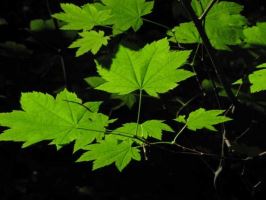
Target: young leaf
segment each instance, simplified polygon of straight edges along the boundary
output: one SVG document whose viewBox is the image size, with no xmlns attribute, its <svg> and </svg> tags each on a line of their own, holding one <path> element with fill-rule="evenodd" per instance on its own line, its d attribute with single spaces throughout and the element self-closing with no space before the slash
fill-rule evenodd
<svg viewBox="0 0 266 200">
<path fill-rule="evenodd" d="M 129 164 L 132 159 L 139 161 L 141 160 L 141 156 L 138 149 L 134 147 L 132 147 L 132 142 L 128 141 L 124 141 L 120 143 L 114 138 L 112 137 L 105 137 L 107 138 L 99 143 L 95 144 L 88 145 L 86 148 L 83 149 L 88 150 L 88 151 L 81 155 L 81 157 L 76 161 L 78 162 L 89 161 L 95 160 L 93 162 L 93 170 L 95 170 L 111 164 L 114 163 L 119 171 L 121 171 Z"/>
<path fill-rule="evenodd" d="M 260 22 L 262 23 L 257 23 L 256 26 L 245 28 L 247 29 L 244 29 L 245 42 L 251 45 L 261 45 L 266 46 L 266 36 L 265 38 L 266 32 L 266 22 Z"/>
<path fill-rule="evenodd" d="M 196 110 L 192 112 L 191 112 L 186 120 L 184 120 L 184 116 L 177 118 L 176 121 L 186 124 L 188 129 L 195 131 L 198 129 L 202 129 L 205 128 L 214 131 L 216 131 L 215 127 L 212 125 L 214 125 L 225 122 L 231 120 L 231 119 L 225 116 L 219 116 L 225 111 L 223 110 L 207 110 L 207 112 L 204 108 L 200 108 Z"/>
<path fill-rule="evenodd" d="M 110 10 L 98 10 L 97 8 L 97 4 L 87 4 L 82 7 L 77 6 L 73 4 L 67 3 L 61 3 L 60 5 L 64 12 L 54 14 L 53 17 L 66 23 L 65 25 L 61 27 L 62 29 L 67 30 L 91 30 L 94 26 L 99 25 L 106 25 L 106 21 L 110 18 Z"/>
<path fill-rule="evenodd" d="M 179 26 L 174 27 L 173 30 L 168 32 L 168 35 L 171 36 L 170 41 L 174 42 L 185 43 L 201 43 L 201 40 L 198 32 L 193 22 L 188 22 L 184 23 L 179 24 Z"/>
<path fill-rule="evenodd" d="M 87 103 L 82 106 L 81 101 L 75 94 L 65 90 L 57 95 L 56 99 L 49 95 L 37 92 L 27 93 L 23 93 L 21 99 L 21 104 L 23 111 L 15 111 L 8 113 L 0 113 L 0 126 L 10 127 L 0 135 L 0 141 L 17 141 L 24 142 L 23 147 L 25 147 L 44 140 L 53 140 L 52 143 L 61 146 L 81 137 L 85 138 L 86 144 L 91 143 L 94 139 L 103 137 L 104 128 L 108 123 L 108 117 L 102 114 L 89 111 L 86 107 L 92 110 L 97 110 L 100 102 Z"/>
<path fill-rule="evenodd" d="M 129 123 L 123 124 L 123 126 L 118 128 L 114 130 L 114 134 L 116 132 L 126 133 L 127 135 L 131 135 L 136 136 L 140 138 L 146 139 L 149 137 L 151 137 L 160 140 L 162 139 L 162 131 L 174 132 L 171 127 L 164 123 L 160 120 L 148 120 L 141 124 L 139 124 L 138 131 L 137 128 L 137 123 Z M 120 139 L 126 139 L 128 138 L 122 136 Z"/>
<path fill-rule="evenodd" d="M 106 5 L 106 9 L 110 9 L 111 11 L 112 16 L 111 20 L 114 25 L 113 26 L 113 33 L 116 34 L 120 33 L 125 31 L 131 27 L 136 31 L 140 28 L 143 22 L 141 17 L 150 13 L 151 13 L 153 6 L 153 1 L 149 2 L 145 2 L 145 0 L 102 0 L 102 2 Z"/>
<path fill-rule="evenodd" d="M 81 38 L 73 42 L 69 47 L 70 48 L 79 48 L 76 53 L 76 56 L 79 56 L 84 54 L 89 51 L 90 51 L 94 54 L 96 54 L 98 52 L 102 45 L 107 45 L 109 39 L 111 39 L 107 36 L 104 36 L 104 32 L 102 31 L 97 32 L 95 31 L 86 31 L 78 34 L 83 38 Z"/>
<path fill-rule="evenodd" d="M 251 92 L 252 93 L 259 92 L 265 90 L 266 90 L 266 63 L 264 63 L 260 65 L 255 68 L 260 69 L 254 72 L 248 76 L 249 78 L 250 83 L 252 84 L 250 88 Z"/>
<path fill-rule="evenodd" d="M 97 89 L 113 93 L 117 93 L 121 95 L 130 93 L 136 90 L 145 90 L 149 95 L 157 97 L 159 93 L 164 93 L 171 89 L 175 88 L 178 84 L 177 83 L 186 79 L 194 75 L 192 72 L 177 68 L 181 67 L 187 60 L 191 51 L 171 51 L 167 39 L 163 39 L 147 45 L 139 51 L 134 51 L 121 46 L 118 51 L 116 56 L 113 61 L 110 70 L 108 70 L 97 64 L 98 73 L 107 81 L 95 89 Z"/>
</svg>

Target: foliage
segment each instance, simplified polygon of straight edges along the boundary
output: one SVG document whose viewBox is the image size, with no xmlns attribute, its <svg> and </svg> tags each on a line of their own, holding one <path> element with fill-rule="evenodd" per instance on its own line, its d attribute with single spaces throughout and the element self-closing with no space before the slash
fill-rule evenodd
<svg viewBox="0 0 266 200">
<path fill-rule="evenodd" d="M 200 108 L 190 113 L 187 119 L 185 119 L 185 116 L 181 115 L 175 120 L 182 123 L 185 123 L 188 129 L 195 131 L 198 129 L 202 129 L 204 128 L 208 129 L 212 131 L 217 131 L 214 127 L 213 125 L 219 124 L 230 120 L 231 119 L 225 116 L 218 116 L 224 112 L 224 110 L 210 110 L 206 111 L 204 108 Z"/>
<path fill-rule="evenodd" d="M 213 47 L 219 50 L 230 50 L 229 45 L 238 45 L 242 43 L 243 37 L 243 28 L 246 24 L 246 20 L 245 17 L 239 14 L 243 10 L 243 6 L 233 2 L 222 1 L 214 4 L 214 5 L 207 14 L 205 20 L 204 25 L 206 33 Z M 200 37 L 192 21 L 191 22 L 183 23 L 173 29 L 174 39 L 172 38 L 172 42 L 176 38 L 175 42 L 186 43 L 197 43 L 201 42 Z M 201 16 L 204 11 L 207 7 L 211 0 L 206 0 L 200 3 L 196 0 L 192 0 L 192 6 L 194 9 L 197 16 Z M 185 35 L 181 34 L 185 32 Z"/>
<path fill-rule="evenodd" d="M 93 161 L 93 170 L 114 164 L 120 172 L 133 160 L 140 161 L 145 154 L 145 149 L 151 145 L 162 144 L 180 145 L 176 143 L 177 136 L 187 128 L 193 131 L 206 128 L 211 131 L 221 131 L 214 125 L 223 124 L 233 119 L 227 116 L 232 106 L 225 108 L 221 106 L 218 95 L 230 99 L 226 92 L 228 89 L 221 79 L 219 70 L 217 81 L 213 79 L 205 81 L 201 81 L 194 62 L 197 56 L 200 45 L 205 46 L 214 69 L 217 75 L 217 67 L 207 44 L 203 43 L 203 38 L 194 20 L 178 24 L 173 28 L 167 28 L 168 38 L 163 36 L 159 39 L 134 50 L 122 44 L 117 44 L 118 48 L 111 60 L 110 66 L 101 60 L 97 54 L 114 38 L 119 38 L 118 34 L 127 34 L 131 28 L 136 33 L 143 24 L 144 16 L 151 13 L 155 2 L 142 0 L 103 0 L 96 3 L 88 3 L 82 6 L 66 3 L 61 4 L 62 12 L 54 14 L 53 17 L 62 23 L 61 29 L 79 31 L 79 38 L 72 43 L 68 48 L 77 48 L 76 56 L 80 56 L 88 52 L 93 54 L 99 76 L 90 76 L 84 79 L 92 89 L 111 93 L 110 98 L 122 101 L 115 109 L 118 109 L 125 105 L 132 111 L 137 108 L 137 122 L 125 122 L 121 123 L 119 118 L 111 130 L 108 126 L 117 119 L 111 119 L 99 108 L 102 102 L 94 101 L 82 103 L 75 93 L 70 92 L 66 89 L 58 93 L 55 98 L 48 94 L 37 92 L 22 93 L 20 102 L 22 110 L 16 110 L 6 113 L 0 113 L 0 125 L 7 128 L 0 135 L 0 141 L 10 141 L 23 142 L 23 148 L 42 141 L 48 141 L 59 149 L 63 146 L 74 142 L 73 154 L 78 151 L 84 152 L 77 161 Z M 258 46 L 265 46 L 265 22 L 261 22 L 254 26 L 248 26 L 247 20 L 241 13 L 243 9 L 242 5 L 230 1 L 192 0 L 191 9 L 197 17 L 211 45 L 217 50 L 230 50 L 233 45 L 246 49 Z M 205 93 L 214 90 L 218 108 L 206 110 L 202 104 L 195 109 L 188 109 L 184 111 L 187 116 L 178 113 L 189 104 L 178 100 L 183 106 L 172 119 L 175 124 L 170 126 L 170 119 L 142 119 L 142 99 L 145 95 L 153 100 L 160 100 L 160 95 L 172 91 L 184 81 L 195 79 L 195 75 Z M 256 67 L 256 71 L 246 74 L 251 85 L 249 94 L 266 91 L 266 67 L 265 63 Z M 52 20 L 33 20 L 30 25 L 31 32 L 47 29 L 55 29 L 56 27 Z M 15 43 L 0 44 L 5 47 L 22 47 Z M 191 44 L 189 45 L 179 46 L 177 51 L 171 43 Z M 191 47 L 195 43 L 199 45 L 193 51 Z M 237 83 L 248 87 L 247 83 L 238 81 Z M 179 130 L 179 123 L 186 124 Z M 154 25 L 165 26 L 152 21 Z M 164 137 L 165 132 L 171 133 Z M 231 91 L 236 96 L 238 92 Z M 169 143 L 168 138 L 174 138 Z"/>
<path fill-rule="evenodd" d="M 97 71 L 106 82 L 96 88 L 105 91 L 112 93 L 127 94 L 137 90 L 143 90 L 152 96 L 158 96 L 158 93 L 163 93 L 177 86 L 177 83 L 193 76 L 193 73 L 179 68 L 184 64 L 190 55 L 190 51 L 182 51 L 170 52 L 168 42 L 166 39 L 162 39 L 146 46 L 138 52 L 135 52 L 122 46 L 119 49 L 109 71 L 97 64 Z"/>
</svg>

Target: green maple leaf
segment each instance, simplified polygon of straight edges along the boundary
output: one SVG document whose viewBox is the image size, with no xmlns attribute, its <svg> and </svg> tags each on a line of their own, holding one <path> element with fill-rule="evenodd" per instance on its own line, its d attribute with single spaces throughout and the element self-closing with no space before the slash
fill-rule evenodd
<svg viewBox="0 0 266 200">
<path fill-rule="evenodd" d="M 251 92 L 252 93 L 259 92 L 265 90 L 266 90 L 266 63 L 264 63 L 260 65 L 255 68 L 260 69 L 254 72 L 248 76 L 249 78 L 250 83 L 252 84 L 250 88 Z"/>
<path fill-rule="evenodd" d="M 147 45 L 139 51 L 134 51 L 121 46 L 120 47 L 112 63 L 110 70 L 108 70 L 97 64 L 98 72 L 106 82 L 97 87 L 97 89 L 113 93 L 117 93 L 121 95 L 130 93 L 136 90 L 145 90 L 149 95 L 157 97 L 159 93 L 164 93 L 176 87 L 178 82 L 182 81 L 194 75 L 192 72 L 181 69 L 179 69 L 187 60 L 191 52 L 192 51 L 171 51 L 167 39 L 163 39 Z"/>
<path fill-rule="evenodd" d="M 149 2 L 145 2 L 145 0 L 103 0 L 101 1 L 105 4 L 106 8 L 111 10 L 112 17 L 110 21 L 114 24 L 113 26 L 113 30 L 114 34 L 117 34 L 125 31 L 131 27 L 136 31 L 140 28 L 143 23 L 143 21 L 141 17 L 150 13 L 151 13 L 153 6 L 153 1 Z"/>
<path fill-rule="evenodd" d="M 73 4 L 67 3 L 60 3 L 61 7 L 64 12 L 54 14 L 53 17 L 66 23 L 65 25 L 61 27 L 62 29 L 67 30 L 91 30 L 94 26 L 101 25 L 107 25 L 108 21 L 111 16 L 110 14 L 110 10 L 102 10 L 98 9 L 98 5 L 97 3 L 93 4 L 86 4 L 82 7 L 77 6 Z"/>
<path fill-rule="evenodd" d="M 202 129 L 205 128 L 214 131 L 216 131 L 215 127 L 212 125 L 214 125 L 225 122 L 231 120 L 231 119 L 225 116 L 220 116 L 223 112 L 224 114 L 224 110 L 205 110 L 204 108 L 200 108 L 190 113 L 187 119 L 185 121 L 185 117 L 182 115 L 177 118 L 176 121 L 186 124 L 188 129 L 195 131 L 198 129 Z"/>
<path fill-rule="evenodd" d="M 187 23 L 182 23 L 172 29 L 172 31 L 170 31 L 169 30 L 168 35 L 171 36 L 170 41 L 174 42 L 185 43 L 183 44 L 188 43 L 188 44 L 195 43 L 200 43 L 201 41 L 200 36 L 193 22 L 185 22 Z"/>
<path fill-rule="evenodd" d="M 171 127 L 164 123 L 160 120 L 148 120 L 141 124 L 133 123 L 129 123 L 123 124 L 123 126 L 118 128 L 113 131 L 115 133 L 125 133 L 125 137 L 123 136 L 118 138 L 122 139 L 128 139 L 127 136 L 136 136 L 139 138 L 148 139 L 146 138 L 151 137 L 160 140 L 162 139 L 162 131 L 174 132 Z M 132 139 L 137 142 L 141 142 L 140 141 Z"/>
<path fill-rule="evenodd" d="M 256 26 L 245 28 L 247 29 L 244 29 L 245 42 L 251 45 L 261 45 L 266 46 L 266 36 L 265 38 L 266 32 L 266 22 L 260 22 L 262 23 L 257 23 Z"/>
<path fill-rule="evenodd" d="M 222 2 L 215 3 L 206 15 L 205 20 L 204 27 L 207 35 L 212 45 L 215 49 L 222 50 L 230 50 L 229 45 L 237 45 L 241 44 L 244 38 L 243 29 L 247 21 L 245 17 L 239 13 L 243 10 L 243 6 L 233 2 L 220 1 Z M 174 42 L 187 43 L 200 43 L 199 34 L 192 22 L 187 22 L 175 27 L 172 31 L 175 34 L 167 33 L 171 36 L 176 36 L 169 39 Z M 191 4 L 197 16 L 201 16 L 201 15 L 210 3 L 210 0 L 202 0 L 204 1 L 193 0 Z M 185 33 L 186 37 L 183 37 Z"/>
<path fill-rule="evenodd" d="M 239 13 L 243 10 L 243 6 L 233 2 L 225 2 L 221 1 L 213 6 L 207 15 L 205 23 L 206 23 L 205 28 L 207 34 L 213 46 L 217 49 L 225 50 L 229 50 L 228 45 L 237 45 L 242 43 L 243 35 L 243 28 L 246 24 L 246 18 Z"/>
<path fill-rule="evenodd" d="M 89 102 L 84 104 L 84 106 L 80 105 L 83 102 L 74 94 L 65 90 L 57 95 L 55 99 L 50 95 L 37 92 L 27 93 L 22 93 L 21 104 L 23 111 L 15 111 L 8 113 L 0 113 L 0 125 L 6 127 L 10 127 L 0 135 L 0 141 L 17 141 L 24 142 L 23 147 L 25 147 L 44 140 L 52 140 L 52 144 L 55 144 L 59 147 L 77 139 L 76 150 L 85 144 L 83 143 L 89 144 L 95 139 L 101 139 L 104 134 L 104 128 L 108 123 L 108 117 L 93 111 L 98 110 L 100 102 Z M 79 143 L 80 137 L 84 140 L 81 145 Z M 86 108 L 87 107 L 92 110 L 90 111 Z"/>
<path fill-rule="evenodd" d="M 95 160 L 93 162 L 93 170 L 115 163 L 115 164 L 119 171 L 121 171 L 129 164 L 132 159 L 139 161 L 141 160 L 141 156 L 138 149 L 134 147 L 132 147 L 132 142 L 130 141 L 125 141 L 118 143 L 118 140 L 110 136 L 109 136 L 99 143 L 86 146 L 85 150 L 88 150 L 76 161 L 78 162 L 89 161 Z"/>
<path fill-rule="evenodd" d="M 94 54 L 96 54 L 100 49 L 102 45 L 107 45 L 110 38 L 108 36 L 104 36 L 104 32 L 102 31 L 97 32 L 95 31 L 86 31 L 78 34 L 83 38 L 78 39 L 72 43 L 69 47 L 70 48 L 79 48 L 76 53 L 76 56 L 79 56 L 84 54 L 89 51 L 90 51 Z"/>
</svg>

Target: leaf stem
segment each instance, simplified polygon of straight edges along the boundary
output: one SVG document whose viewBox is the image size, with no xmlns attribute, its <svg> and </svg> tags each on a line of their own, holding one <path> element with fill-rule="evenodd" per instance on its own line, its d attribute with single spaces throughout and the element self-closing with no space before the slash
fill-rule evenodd
<svg viewBox="0 0 266 200">
<path fill-rule="evenodd" d="M 206 8 L 198 19 L 202 21 L 202 19 L 203 21 L 209 11 L 217 1 L 218 0 L 212 0 L 207 6 Z"/>
<path fill-rule="evenodd" d="M 233 93 L 230 85 L 226 80 L 222 68 L 217 61 L 215 55 L 215 50 L 210 42 L 210 41 L 207 35 L 201 22 L 201 20 L 199 20 L 190 4 L 190 1 L 184 0 L 180 0 L 184 8 L 187 12 L 195 25 L 197 29 L 202 40 L 202 42 L 206 50 L 211 62 L 215 73 L 219 81 L 222 85 L 225 90 L 226 93 L 231 102 L 236 106 L 237 105 L 239 105 L 239 101 L 238 100 Z"/>
<path fill-rule="evenodd" d="M 145 18 L 141 18 L 144 19 L 142 20 L 151 24 L 153 24 L 160 27 L 168 30 L 169 29 L 171 28 L 165 25 L 151 20 Z"/>
<path fill-rule="evenodd" d="M 136 135 L 138 131 L 138 127 L 140 119 L 141 111 L 142 97 L 142 89 L 140 89 L 139 92 L 139 99 L 138 106 L 137 119 L 136 124 L 137 122 Z"/>
<path fill-rule="evenodd" d="M 172 142 L 170 143 L 175 144 L 178 137 L 184 130 L 187 126 L 187 124 L 185 124 L 176 135 Z"/>
</svg>

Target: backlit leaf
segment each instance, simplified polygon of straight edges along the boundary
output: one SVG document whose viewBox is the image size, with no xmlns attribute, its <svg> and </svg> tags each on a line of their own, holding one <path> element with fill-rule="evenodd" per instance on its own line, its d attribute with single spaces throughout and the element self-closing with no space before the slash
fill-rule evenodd
<svg viewBox="0 0 266 200">
<path fill-rule="evenodd" d="M 158 93 L 164 93 L 171 89 L 175 88 L 178 84 L 178 82 L 182 81 L 194 75 L 192 72 L 181 69 L 177 69 L 186 63 L 191 51 L 171 51 L 167 39 L 163 39 L 147 45 L 139 51 L 134 51 L 121 46 L 120 47 L 112 63 L 110 70 L 108 70 L 97 64 L 98 73 L 107 81 L 95 89 L 97 89 L 113 93 L 117 93 L 121 95 L 130 93 L 136 90 L 143 90 L 152 96 L 158 96 Z"/>
</svg>

